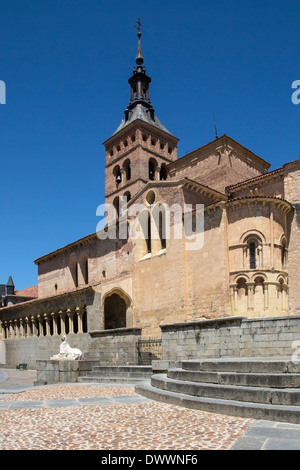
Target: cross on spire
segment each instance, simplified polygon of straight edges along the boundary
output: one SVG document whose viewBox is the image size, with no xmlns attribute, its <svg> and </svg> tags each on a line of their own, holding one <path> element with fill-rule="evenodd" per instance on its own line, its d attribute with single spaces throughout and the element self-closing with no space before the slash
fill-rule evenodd
<svg viewBox="0 0 300 470">
<path fill-rule="evenodd" d="M 136 22 L 138 26 L 134 25 L 134 28 L 138 30 L 138 34 L 140 37 L 141 33 L 141 27 L 145 26 L 141 23 L 140 18 L 137 18 L 139 19 L 134 21 Z"/>
</svg>

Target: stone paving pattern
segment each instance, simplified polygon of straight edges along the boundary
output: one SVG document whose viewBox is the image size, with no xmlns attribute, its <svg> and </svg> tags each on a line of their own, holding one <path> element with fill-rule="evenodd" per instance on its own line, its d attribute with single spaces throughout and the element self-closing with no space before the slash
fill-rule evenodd
<svg viewBox="0 0 300 470">
<path fill-rule="evenodd" d="M 5 396 L 0 401 L 0 405 L 15 403 L 22 403 L 22 409 L 0 409 L 0 429 L 2 429 L 0 440 L 0 450 L 111 450 L 189 450 L 212 449 L 227 450 L 245 432 L 253 420 L 232 417 L 178 407 L 143 399 L 136 403 L 131 401 L 135 395 L 134 387 L 102 386 L 55 385 L 43 387 Z M 108 405 L 64 406 L 63 400 L 71 400 L 89 398 L 98 398 L 110 397 L 123 398 L 125 403 L 112 403 Z M 45 404 L 43 408 L 25 407 L 25 402 L 29 403 L 43 401 Z"/>
<path fill-rule="evenodd" d="M 262 420 L 256 420 L 226 416 L 157 402 L 136 394 L 132 385 L 80 384 L 63 384 L 34 387 L 33 383 L 36 378 L 35 371 L 0 370 L 0 450 L 104 450 L 108 451 L 129 450 L 179 450 L 300 450 L 300 425 Z"/>
</svg>

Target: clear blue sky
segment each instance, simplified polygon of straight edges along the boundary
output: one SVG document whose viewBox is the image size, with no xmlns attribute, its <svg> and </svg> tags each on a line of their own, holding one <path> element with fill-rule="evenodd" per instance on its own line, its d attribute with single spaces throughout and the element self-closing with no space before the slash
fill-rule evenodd
<svg viewBox="0 0 300 470">
<path fill-rule="evenodd" d="M 293 80 L 300 80 L 299 46 L 300 42 L 300 0 L 184 0 L 110 0 L 0 0 L 0 79 L 6 83 L 6 104 L 0 106 L 1 203 L 0 259 L 0 283 L 5 283 L 11 274 L 18 290 L 37 284 L 37 267 L 33 262 L 36 258 L 94 232 L 97 224 L 96 207 L 104 201 L 104 142 L 118 128 L 129 100 L 128 79 L 131 75 L 137 50 L 137 39 L 133 21 L 140 17 L 143 24 L 142 49 L 147 72 L 152 78 L 150 97 L 157 115 L 170 132 L 180 139 L 178 156 L 182 156 L 214 139 L 213 111 L 215 115 L 219 135 L 227 134 L 272 164 L 271 170 L 300 157 L 299 140 L 300 105 L 294 105 L 291 100 Z"/>
</svg>

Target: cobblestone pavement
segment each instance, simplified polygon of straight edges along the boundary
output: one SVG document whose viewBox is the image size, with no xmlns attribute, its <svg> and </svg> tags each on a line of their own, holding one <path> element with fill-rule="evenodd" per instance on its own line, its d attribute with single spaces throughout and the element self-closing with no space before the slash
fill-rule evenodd
<svg viewBox="0 0 300 470">
<path fill-rule="evenodd" d="M 63 384 L 31 388 L 20 392 L 10 393 L 9 387 L 0 397 L 0 450 L 48 450 L 198 450 L 205 449 L 228 450 L 248 428 L 253 420 L 232 417 L 178 407 L 153 401 L 135 394 L 133 386 L 71 384 Z M 5 382 L 0 384 L 0 388 L 4 386 Z"/>
<path fill-rule="evenodd" d="M 129 385 L 63 384 L 33 387 L 34 371 L 20 372 L 0 370 L 0 450 L 108 450 L 284 450 L 300 450 L 300 425 L 234 417 L 185 408 L 153 401 L 135 394 L 134 387 Z"/>
</svg>

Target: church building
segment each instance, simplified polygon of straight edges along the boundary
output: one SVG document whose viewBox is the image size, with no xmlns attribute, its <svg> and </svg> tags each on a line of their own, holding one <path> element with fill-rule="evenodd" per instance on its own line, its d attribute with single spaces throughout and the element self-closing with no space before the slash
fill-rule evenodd
<svg viewBox="0 0 300 470">
<path fill-rule="evenodd" d="M 38 274 L 38 292 L 35 297 L 0 308 L 0 321 L 2 337 L 6 344 L 8 366 L 14 367 L 16 362 L 27 362 L 33 366 L 36 358 L 51 356 L 58 348 L 60 335 L 65 333 L 72 337 L 72 344 L 78 347 L 87 355 L 116 363 L 132 362 L 129 349 L 136 350 L 135 342 L 143 338 L 159 340 L 162 325 L 236 316 L 251 318 L 283 317 L 300 314 L 300 160 L 284 163 L 281 168 L 270 171 L 270 164 L 229 136 L 224 135 L 183 156 L 177 156 L 177 139 L 158 119 L 150 99 L 150 77 L 146 74 L 139 31 L 138 49 L 132 76 L 128 79 L 130 98 L 119 127 L 105 142 L 105 224 L 96 232 L 36 259 Z"/>
</svg>

